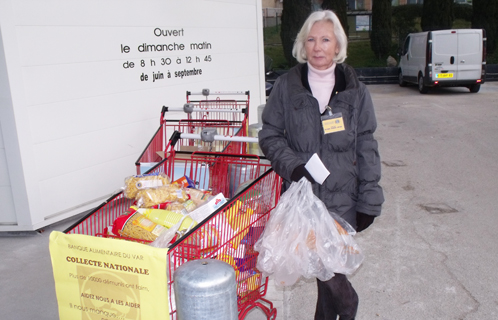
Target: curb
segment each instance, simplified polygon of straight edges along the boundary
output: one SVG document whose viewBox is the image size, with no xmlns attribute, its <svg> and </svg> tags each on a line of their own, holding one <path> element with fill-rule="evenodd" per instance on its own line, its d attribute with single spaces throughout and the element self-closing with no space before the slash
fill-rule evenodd
<svg viewBox="0 0 498 320">
<path fill-rule="evenodd" d="M 375 68 L 354 68 L 357 74 L 360 81 L 366 84 L 398 84 L 398 67 L 377 67 Z M 492 65 L 486 65 L 486 82 L 498 81 L 498 65 L 494 64 Z"/>
</svg>

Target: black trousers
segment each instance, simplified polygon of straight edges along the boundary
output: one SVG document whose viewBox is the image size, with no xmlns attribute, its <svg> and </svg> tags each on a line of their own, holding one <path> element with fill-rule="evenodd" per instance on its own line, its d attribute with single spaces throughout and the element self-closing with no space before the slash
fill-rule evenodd
<svg viewBox="0 0 498 320">
<path fill-rule="evenodd" d="M 317 279 L 318 292 L 318 296 L 315 316 L 314 320 L 336 320 L 338 315 L 340 320 L 354 320 L 358 309 L 358 295 L 347 278 L 344 274 L 335 274 L 335 276 L 329 280 L 324 282 Z"/>
</svg>

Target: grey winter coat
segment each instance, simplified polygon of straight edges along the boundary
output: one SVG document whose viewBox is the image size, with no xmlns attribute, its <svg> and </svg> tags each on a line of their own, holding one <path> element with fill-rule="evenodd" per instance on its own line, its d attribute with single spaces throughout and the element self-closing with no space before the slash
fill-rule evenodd
<svg viewBox="0 0 498 320">
<path fill-rule="evenodd" d="M 372 101 L 366 86 L 359 81 L 353 68 L 345 64 L 338 64 L 335 70 L 336 82 L 330 104 L 333 114 L 341 112 L 344 120 L 345 131 L 324 134 L 318 102 L 311 94 L 307 80 L 307 64 L 302 64 L 294 67 L 278 78 L 262 114 L 263 126 L 259 134 L 259 144 L 264 154 L 271 162 L 273 168 L 284 180 L 284 190 L 290 185 L 292 172 L 298 166 L 307 162 L 315 152 L 331 173 L 322 185 L 313 183 L 313 192 L 325 203 L 329 210 L 337 213 L 345 219 L 354 227 L 356 226 L 356 211 L 377 217 L 381 212 L 381 206 L 384 200 L 382 188 L 378 183 L 381 177 L 381 166 L 377 143 L 373 135 L 377 125 Z"/>
</svg>

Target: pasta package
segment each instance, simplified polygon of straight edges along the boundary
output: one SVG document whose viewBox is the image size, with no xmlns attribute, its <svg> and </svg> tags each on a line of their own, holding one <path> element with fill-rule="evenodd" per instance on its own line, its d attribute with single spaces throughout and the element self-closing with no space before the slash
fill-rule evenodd
<svg viewBox="0 0 498 320">
<path fill-rule="evenodd" d="M 117 219 L 116 220 L 113 227 L 113 233 L 117 233 L 120 235 L 131 238 L 136 239 L 148 241 L 153 241 L 163 232 L 167 230 L 166 228 L 152 221 L 140 213 L 138 212 L 133 212 L 123 217 L 123 216 Z"/>
<path fill-rule="evenodd" d="M 127 177 L 125 180 L 125 187 L 123 192 L 125 197 L 129 199 L 135 199 L 139 191 L 144 189 L 151 188 L 155 188 L 165 186 L 170 184 L 171 182 L 168 176 L 163 173 L 155 173 L 151 174 L 147 174 Z"/>
<path fill-rule="evenodd" d="M 171 184 L 164 186 L 155 188 L 151 188 L 139 190 L 135 198 L 139 207 L 145 207 L 149 208 L 162 203 L 170 201 L 170 202 L 175 201 L 182 203 L 189 199 L 187 193 L 178 185 Z"/>
</svg>

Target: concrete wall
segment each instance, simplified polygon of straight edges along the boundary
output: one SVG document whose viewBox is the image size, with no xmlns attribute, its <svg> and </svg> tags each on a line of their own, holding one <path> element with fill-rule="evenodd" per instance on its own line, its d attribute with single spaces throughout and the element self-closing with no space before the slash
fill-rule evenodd
<svg viewBox="0 0 498 320">
<path fill-rule="evenodd" d="M 162 105 L 181 108 L 186 101 L 186 91 L 200 91 L 206 87 L 214 91 L 250 91 L 251 110 L 265 101 L 261 0 L 194 0 L 190 1 L 124 0 L 69 2 L 61 0 L 0 0 L 0 125 L 2 132 L 0 143 L 0 198 L 2 205 L 0 212 L 0 230 L 34 230 L 94 207 L 123 185 L 124 178 L 135 173 L 135 162 L 158 127 Z M 250 113 L 250 123 L 258 121 L 255 111 Z M 184 114 L 171 115 L 175 118 L 186 118 Z"/>
</svg>

